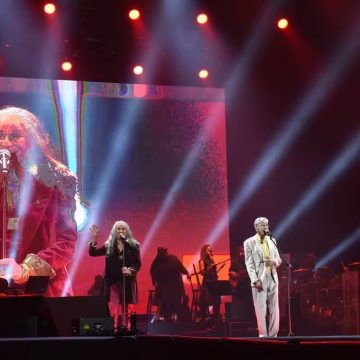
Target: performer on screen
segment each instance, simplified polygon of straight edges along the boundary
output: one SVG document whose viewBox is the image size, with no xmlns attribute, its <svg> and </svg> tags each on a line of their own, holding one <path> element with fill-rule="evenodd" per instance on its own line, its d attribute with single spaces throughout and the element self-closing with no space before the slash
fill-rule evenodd
<svg viewBox="0 0 360 360">
<path fill-rule="evenodd" d="M 0 277 L 6 279 L 17 286 L 26 284 L 30 276 L 50 276 L 50 281 L 45 296 L 59 296 L 72 295 L 72 290 L 68 277 L 66 266 L 73 258 L 76 242 L 78 237 L 74 218 L 75 204 L 76 178 L 65 165 L 56 158 L 54 148 L 51 143 L 50 138 L 38 118 L 32 113 L 22 108 L 10 106 L 0 109 L 0 149 L 1 169 L 0 176 L 1 194 L 1 215 L 0 228 L 2 251 L 0 265 Z"/>
</svg>

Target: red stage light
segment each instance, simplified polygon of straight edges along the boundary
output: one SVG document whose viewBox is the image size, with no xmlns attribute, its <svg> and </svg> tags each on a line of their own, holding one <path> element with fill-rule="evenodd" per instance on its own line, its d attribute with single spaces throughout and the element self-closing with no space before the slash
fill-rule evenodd
<svg viewBox="0 0 360 360">
<path fill-rule="evenodd" d="M 142 74 L 144 70 L 142 66 L 140 65 L 138 65 L 134 67 L 133 70 L 134 74 L 139 75 L 141 75 Z"/>
<path fill-rule="evenodd" d="M 65 71 L 70 71 L 72 69 L 72 65 L 71 62 L 68 61 L 64 61 L 61 66 L 64 72 Z"/>
<path fill-rule="evenodd" d="M 147 94 L 147 85 L 141 84 L 135 84 L 133 85 L 134 95 L 135 97 L 140 98 L 145 97 Z"/>
<path fill-rule="evenodd" d="M 44 5 L 44 11 L 45 13 L 50 15 L 55 13 L 56 9 L 55 5 L 52 3 L 48 3 Z"/>
<path fill-rule="evenodd" d="M 198 15 L 197 18 L 197 22 L 200 24 L 205 24 L 207 22 L 208 18 L 206 14 L 202 13 Z"/>
<path fill-rule="evenodd" d="M 283 18 L 279 20 L 277 24 L 278 28 L 283 29 L 287 28 L 288 26 L 288 20 L 285 18 Z"/>
<path fill-rule="evenodd" d="M 140 18 L 140 14 L 139 10 L 135 9 L 133 9 L 129 11 L 129 18 L 132 20 L 136 20 Z"/>
<path fill-rule="evenodd" d="M 208 71 L 205 69 L 203 69 L 199 71 L 198 76 L 203 79 L 207 78 L 208 76 Z"/>
</svg>

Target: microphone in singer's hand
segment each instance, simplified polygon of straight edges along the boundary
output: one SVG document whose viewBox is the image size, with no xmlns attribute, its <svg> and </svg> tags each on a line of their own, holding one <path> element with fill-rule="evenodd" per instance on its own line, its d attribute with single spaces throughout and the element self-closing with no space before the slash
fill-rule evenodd
<svg viewBox="0 0 360 360">
<path fill-rule="evenodd" d="M 265 235 L 267 235 L 271 237 L 272 235 L 272 234 L 269 230 L 265 230 Z"/>
<path fill-rule="evenodd" d="M 11 155 L 8 149 L 0 149 L 0 155 L 1 171 L 5 173 L 7 173 L 9 169 L 10 159 Z"/>
<path fill-rule="evenodd" d="M 122 240 L 126 240 L 126 238 L 124 234 L 119 234 L 119 238 Z"/>
</svg>

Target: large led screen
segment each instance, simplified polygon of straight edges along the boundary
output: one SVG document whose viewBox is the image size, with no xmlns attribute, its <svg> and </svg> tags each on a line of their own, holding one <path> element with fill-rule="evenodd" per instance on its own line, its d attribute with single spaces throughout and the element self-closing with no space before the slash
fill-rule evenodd
<svg viewBox="0 0 360 360">
<path fill-rule="evenodd" d="M 148 85 L 14 78 L 0 78 L 0 108 L 11 105 L 28 109 L 39 118 L 50 135 L 57 151 L 57 157 L 77 175 L 77 218 L 79 231 L 76 249 L 72 260 L 67 266 L 74 295 L 81 296 L 95 293 L 91 290 L 98 275 L 103 275 L 105 263 L 104 257 L 91 257 L 87 254 L 91 224 L 99 225 L 99 244 L 106 240 L 115 221 L 123 220 L 128 223 L 140 245 L 142 267 L 138 275 L 140 301 L 136 311 L 145 312 L 148 290 L 152 289 L 149 269 L 159 246 L 168 248 L 169 253 L 176 255 L 180 260 L 187 259 L 187 265 L 192 272 L 192 264 L 198 261 L 201 246 L 210 242 L 216 254 L 226 256 L 229 252 L 225 113 L 224 89 Z"/>
</svg>

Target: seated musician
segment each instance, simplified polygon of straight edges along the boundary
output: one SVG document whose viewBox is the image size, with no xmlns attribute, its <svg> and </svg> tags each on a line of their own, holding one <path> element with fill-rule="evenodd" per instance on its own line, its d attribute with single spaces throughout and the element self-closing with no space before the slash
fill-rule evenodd
<svg viewBox="0 0 360 360">
<path fill-rule="evenodd" d="M 237 257 L 231 261 L 231 263 L 228 274 L 229 278 L 229 283 L 231 288 L 233 292 L 233 302 L 239 302 L 244 300 L 248 292 L 248 277 L 246 268 L 245 264 L 244 253 L 244 249 L 241 244 L 237 249 Z"/>
</svg>

